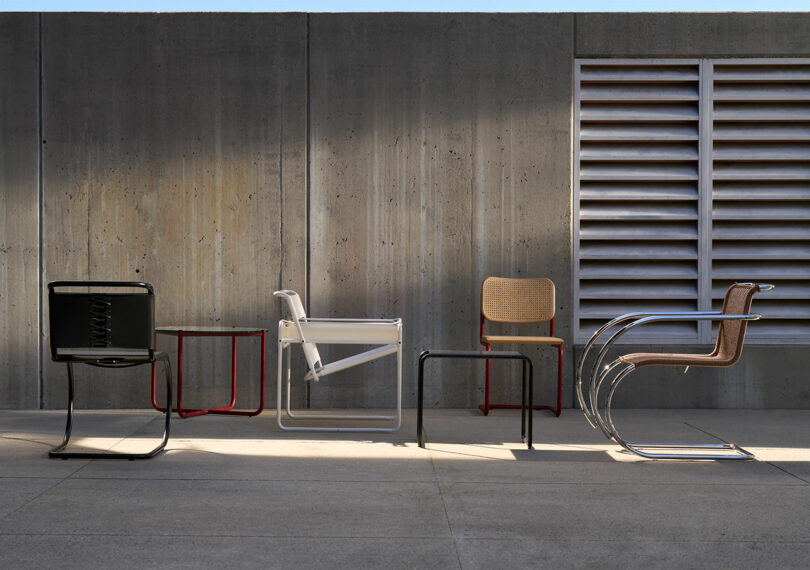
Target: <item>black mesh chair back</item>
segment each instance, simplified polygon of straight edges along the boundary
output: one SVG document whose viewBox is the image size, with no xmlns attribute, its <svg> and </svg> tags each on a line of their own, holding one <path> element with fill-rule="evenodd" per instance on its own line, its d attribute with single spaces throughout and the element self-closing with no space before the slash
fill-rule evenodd
<svg viewBox="0 0 810 570">
<path fill-rule="evenodd" d="M 68 413 L 65 433 L 62 443 L 49 452 L 50 457 L 103 459 L 107 458 L 142 459 L 153 457 L 165 447 L 169 436 L 172 393 L 171 388 L 171 371 L 168 357 L 164 352 L 154 352 L 155 301 L 153 286 L 142 282 L 76 281 L 58 281 L 48 284 L 50 337 L 52 360 L 66 363 L 68 370 Z M 157 447 L 146 453 L 82 452 L 65 452 L 71 434 L 74 403 L 74 382 L 73 363 L 110 368 L 126 367 L 147 364 L 155 365 L 159 359 L 164 365 L 168 401 L 163 438 Z"/>
<path fill-rule="evenodd" d="M 67 282 L 49 283 L 50 331 L 50 341 L 52 357 L 54 361 L 63 361 L 74 358 L 78 355 L 108 354 L 113 355 L 117 353 L 133 356 L 140 350 L 146 358 L 152 358 L 155 320 L 154 292 L 151 285 L 144 283 L 94 283 L 93 286 L 145 288 L 144 293 L 102 293 L 63 291 L 55 291 L 61 287 L 74 287 L 79 284 Z"/>
</svg>

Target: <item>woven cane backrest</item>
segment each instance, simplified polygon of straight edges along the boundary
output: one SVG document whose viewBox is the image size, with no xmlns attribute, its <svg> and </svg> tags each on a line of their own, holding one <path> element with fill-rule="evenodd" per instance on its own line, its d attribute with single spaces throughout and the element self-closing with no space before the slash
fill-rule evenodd
<svg viewBox="0 0 810 570">
<path fill-rule="evenodd" d="M 49 320 L 51 353 L 54 360 L 67 360 L 71 357 L 59 357 L 67 352 L 74 353 L 78 350 L 103 349 L 114 355 L 116 349 L 153 351 L 155 302 L 151 284 L 138 282 L 70 281 L 57 281 L 49 284 Z M 145 290 L 138 293 L 122 293 L 109 291 L 128 289 L 137 288 Z M 88 288 L 95 288 L 98 292 L 87 292 Z"/>
<path fill-rule="evenodd" d="M 748 321 L 742 320 L 720 321 L 714 354 L 719 359 L 729 364 L 735 364 L 741 355 Z M 759 291 L 759 286 L 755 284 L 743 284 L 735 283 L 726 291 L 722 310 L 723 314 L 745 315 L 750 313 L 754 294 Z"/>
<path fill-rule="evenodd" d="M 553 282 L 547 278 L 514 278 L 488 277 L 482 284 L 481 312 L 484 318 L 492 322 L 517 324 L 526 323 L 539 323 L 546 322 L 555 317 L 555 288 Z"/>
</svg>

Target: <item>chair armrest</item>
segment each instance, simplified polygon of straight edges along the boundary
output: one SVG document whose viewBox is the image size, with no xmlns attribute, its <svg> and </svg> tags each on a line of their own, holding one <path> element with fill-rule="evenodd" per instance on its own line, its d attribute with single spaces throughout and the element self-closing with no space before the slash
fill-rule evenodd
<svg viewBox="0 0 810 570">
<path fill-rule="evenodd" d="M 584 365 L 590 351 L 602 335 L 615 326 L 629 320 L 637 320 L 652 317 L 675 316 L 686 318 L 696 318 L 701 317 L 722 315 L 721 311 L 696 311 L 694 312 L 634 312 L 625 314 L 617 317 L 606 323 L 593 334 L 586 345 L 578 364 L 576 372 L 576 379 L 577 395 L 580 406 L 589 422 L 591 421 L 582 391 L 582 376 Z M 600 351 L 600 356 L 593 368 L 594 372 L 598 368 L 601 363 L 604 351 Z M 610 344 L 612 339 L 605 343 Z M 592 423 L 593 427 L 597 426 Z"/>
<path fill-rule="evenodd" d="M 297 322 L 283 320 L 279 322 L 279 340 L 286 343 L 302 343 L 347 344 L 381 344 L 402 343 L 401 319 L 385 320 L 356 320 L 309 319 Z"/>
</svg>

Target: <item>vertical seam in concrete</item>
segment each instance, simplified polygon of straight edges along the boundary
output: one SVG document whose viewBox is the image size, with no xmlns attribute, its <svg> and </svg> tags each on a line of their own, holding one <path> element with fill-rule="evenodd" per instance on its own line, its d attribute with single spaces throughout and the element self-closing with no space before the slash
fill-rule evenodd
<svg viewBox="0 0 810 570">
<path fill-rule="evenodd" d="M 573 13 L 572 18 L 572 47 L 573 51 L 572 54 L 574 60 L 578 56 L 577 51 L 577 23 L 578 15 Z"/>
<path fill-rule="evenodd" d="M 43 229 L 44 204 L 43 157 L 44 150 L 43 145 L 43 53 L 43 16 L 41 12 L 38 17 L 38 99 L 37 103 L 38 121 L 38 239 L 38 276 L 37 280 L 38 290 L 38 341 L 38 397 L 39 409 L 44 409 L 44 359 L 42 345 L 42 341 L 44 337 L 43 306 L 44 299 L 43 290 L 44 264 L 43 246 L 44 242 Z"/>
<path fill-rule="evenodd" d="M 306 309 L 308 314 L 311 313 L 311 199 L 311 101 L 310 78 L 311 69 L 310 30 L 310 14 L 306 14 L 306 21 L 305 73 L 306 91 L 306 173 L 305 171 L 306 187 L 306 239 L 305 250 L 306 260 L 305 275 L 306 297 Z"/>
<path fill-rule="evenodd" d="M 306 218 L 305 222 L 306 230 L 305 257 L 306 255 L 305 272 L 306 302 L 306 312 L 311 316 L 311 92 L 310 87 L 311 63 L 310 34 L 310 14 L 306 13 L 306 20 L 305 74 L 306 90 L 306 170 L 305 174 L 306 182 Z M 306 381 L 306 409 L 311 408 L 311 383 Z"/>
<path fill-rule="evenodd" d="M 281 111 L 280 115 L 281 117 L 279 132 L 279 155 L 278 159 L 279 169 L 278 179 L 279 187 L 279 206 L 278 210 L 279 222 L 279 248 L 280 254 L 278 278 L 278 289 L 284 289 L 283 284 L 283 279 L 285 260 L 285 244 L 284 221 L 284 197 L 285 191 L 283 175 L 284 141 L 284 105 L 282 96 Z"/>
</svg>

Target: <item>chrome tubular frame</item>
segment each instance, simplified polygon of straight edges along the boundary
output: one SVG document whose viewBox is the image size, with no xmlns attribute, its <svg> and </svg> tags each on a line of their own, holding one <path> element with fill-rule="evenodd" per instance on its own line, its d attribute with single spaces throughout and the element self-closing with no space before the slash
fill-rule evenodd
<svg viewBox="0 0 810 570">
<path fill-rule="evenodd" d="M 614 395 L 620 383 L 636 369 L 634 363 L 621 368 L 621 360 L 617 359 L 603 367 L 602 364 L 611 346 L 626 333 L 637 327 L 655 322 L 692 320 L 693 321 L 759 320 L 760 314 L 728 315 L 718 311 L 666 312 L 657 313 L 639 312 L 626 314 L 613 319 L 596 331 L 589 340 L 579 361 L 576 371 L 576 388 L 579 404 L 591 427 L 601 429 L 604 434 L 627 450 L 644 458 L 659 459 L 690 459 L 699 460 L 734 459 L 752 459 L 751 453 L 731 443 L 705 444 L 645 443 L 629 442 L 620 436 L 613 420 L 611 407 Z M 591 369 L 587 393 L 584 389 L 583 374 L 586 362 L 598 340 L 611 329 L 615 330 L 598 351 Z M 604 413 L 600 411 L 598 400 L 603 384 L 611 377 L 605 403 Z M 760 290 L 770 290 L 774 286 L 769 284 L 759 284 Z M 623 325 L 616 330 L 616 325 Z"/>
</svg>

